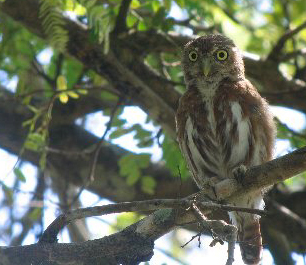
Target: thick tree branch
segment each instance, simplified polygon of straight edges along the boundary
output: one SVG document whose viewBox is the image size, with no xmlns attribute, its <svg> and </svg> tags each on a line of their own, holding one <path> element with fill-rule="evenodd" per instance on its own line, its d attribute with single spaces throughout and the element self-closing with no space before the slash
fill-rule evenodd
<svg viewBox="0 0 306 265">
<path fill-rule="evenodd" d="M 143 57 L 147 54 L 153 52 L 164 52 L 179 53 L 179 48 L 188 41 L 189 37 L 151 31 L 145 32 L 123 33 L 119 40 L 115 36 L 112 40 L 112 51 L 119 60 L 113 64 L 112 57 L 101 55 L 101 46 L 88 42 L 87 31 L 69 20 L 67 26 L 70 32 L 69 53 L 99 74 L 108 78 L 118 93 L 128 94 L 135 104 L 141 107 L 149 114 L 154 113 L 154 119 L 162 124 L 168 124 L 168 128 L 174 136 L 173 114 L 180 94 L 174 90 L 173 84 L 159 76 L 143 64 Z M 251 59 L 246 59 L 246 69 L 248 76 L 263 86 L 262 91 L 272 104 L 279 104 L 306 112 L 306 96 L 305 83 L 287 79 L 277 71 L 277 64 L 267 61 L 258 61 Z M 129 200 L 139 200 L 152 197 L 139 191 L 139 187 L 130 187 L 126 185 L 125 181 L 118 173 L 118 166 L 116 162 L 127 151 L 113 146 L 105 146 L 102 151 L 102 156 L 110 159 L 111 165 L 106 165 L 102 158 L 99 162 L 97 180 L 88 188 L 92 191 L 116 201 Z M 97 142 L 97 139 L 78 127 L 70 125 L 75 118 L 82 116 L 85 112 L 79 104 L 84 98 L 84 106 L 86 106 L 89 114 L 93 108 L 89 106 L 90 98 L 82 97 L 71 107 L 63 108 L 54 108 L 55 112 L 59 110 L 58 114 L 53 115 L 53 124 L 51 125 L 52 145 L 55 149 L 75 150 L 80 151 Z M 6 126 L 1 126 L 0 133 L 0 143 L 2 147 L 18 154 L 21 144 L 20 139 L 24 139 L 25 130 L 20 125 L 27 113 L 18 103 L 3 111 L 3 101 L 0 109 L 1 121 Z M 44 39 L 37 13 L 38 1 L 28 0 L 27 5 L 21 6 L 18 0 L 10 0 L 0 4 L 2 11 L 29 28 L 33 32 Z M 88 172 L 88 159 L 73 159 L 60 155 L 50 154 L 50 162 L 57 168 L 62 168 L 55 176 L 64 177 L 73 184 L 80 185 L 84 179 L 84 172 Z M 173 184 L 174 178 L 164 176 L 170 176 L 169 172 L 163 166 L 152 164 L 148 170 L 158 182 L 156 197 L 176 197 L 176 189 Z M 194 191 L 195 187 L 188 180 L 188 187 L 184 186 L 185 195 Z M 26 158 L 37 163 L 37 154 L 28 153 Z M 96 109 L 102 109 L 98 97 L 94 99 Z M 72 116 L 74 108 L 79 109 L 79 115 Z M 125 73 L 125 69 L 129 70 L 128 78 L 120 73 Z M 72 172 L 65 170 L 67 164 L 71 166 Z M 56 126 L 66 123 L 69 118 L 69 126 Z M 114 188 L 113 183 L 120 184 L 118 188 Z M 279 89 L 285 93 L 274 93 Z M 119 51 L 124 47 L 124 55 Z M 140 77 L 138 80 L 133 77 Z M 295 206 L 294 202 L 290 206 Z"/>
<path fill-rule="evenodd" d="M 306 171 L 306 146 L 284 156 L 275 159 L 264 164 L 259 166 L 253 167 L 247 170 L 244 180 L 243 187 L 240 187 L 234 179 L 227 179 L 219 183 L 215 187 L 216 193 L 219 194 L 218 199 L 225 199 L 235 195 L 237 193 L 241 194 L 256 190 L 265 188 L 294 176 L 305 171 Z"/>
<path fill-rule="evenodd" d="M 116 34 L 126 31 L 127 29 L 126 23 L 126 19 L 128 14 L 129 8 L 131 1 L 132 0 L 122 0 L 119 10 L 119 12 L 116 19 L 115 27 L 113 31 Z"/>
<path fill-rule="evenodd" d="M 170 135 L 175 136 L 174 127 L 174 115 L 180 95 L 174 88 L 172 83 L 158 75 L 143 63 L 143 58 L 147 53 L 162 52 L 180 53 L 180 49 L 191 37 L 172 34 L 167 34 L 154 31 L 127 33 L 120 34 L 120 38 L 115 35 L 111 35 L 111 50 L 108 55 L 104 55 L 100 46 L 90 41 L 88 31 L 79 25 L 67 19 L 63 18 L 66 21 L 65 26 L 69 34 L 69 41 L 67 47 L 69 54 L 75 57 L 87 67 L 94 70 L 109 81 L 118 92 L 127 96 L 167 130 Z M 246 71 L 248 75 L 259 83 L 268 91 L 276 91 L 276 89 L 292 91 L 297 91 L 305 88 L 305 84 L 294 81 L 290 81 L 283 77 L 277 69 L 277 64 L 268 61 L 264 62 L 248 58 L 246 61 Z M 38 0 L 27 0 L 27 6 L 31 7 L 31 11 L 20 6 L 17 0 L 10 0 L 0 4 L 1 10 L 5 13 L 21 23 L 38 36 L 45 38 L 38 17 Z M 298 94 L 287 95 L 283 97 L 278 101 L 273 95 L 267 95 L 267 98 L 274 104 L 279 104 L 290 107 L 294 107 L 298 109 L 306 112 L 306 102 L 301 100 L 306 92 Z"/>
<path fill-rule="evenodd" d="M 25 265 L 32 263 L 38 264 L 36 259 L 48 261 L 61 262 L 64 264 L 65 260 L 69 260 L 70 264 L 76 264 L 81 261 L 85 264 L 89 264 L 88 260 L 97 262 L 101 257 L 101 249 L 103 249 L 102 253 L 103 258 L 112 258 L 114 263 L 120 261 L 125 264 L 129 264 L 136 261 L 147 261 L 153 253 L 154 241 L 177 226 L 185 224 L 195 220 L 193 214 L 189 211 L 184 210 L 179 212 L 175 209 L 163 209 L 155 212 L 147 217 L 116 234 L 99 240 L 89 241 L 79 244 L 50 244 L 46 243 L 36 244 L 30 246 L 2 249 L 2 253 L 11 262 L 10 264 L 19 265 L 21 258 Z M 227 179 L 222 181 L 216 185 L 216 191 L 219 198 L 227 199 L 229 201 L 254 190 L 266 187 L 289 178 L 296 174 L 306 171 L 306 146 L 282 157 L 275 159 L 260 166 L 253 167 L 247 170 L 243 186 L 241 186 L 233 179 Z M 212 192 L 203 190 L 197 194 L 197 199 L 206 198 L 207 195 L 211 196 Z M 100 247 L 100 251 L 92 252 L 97 249 L 97 243 Z M 204 210 L 203 213 L 207 214 L 210 210 Z M 30 253 L 40 253 L 34 255 Z M 132 258 L 130 253 L 133 253 Z"/>
<path fill-rule="evenodd" d="M 53 243 L 57 242 L 57 234 L 66 226 L 73 221 L 78 219 L 115 213 L 130 212 L 134 211 L 141 212 L 146 212 L 155 211 L 161 209 L 168 209 L 173 208 L 178 209 L 185 210 L 193 206 L 195 200 L 192 194 L 185 199 L 158 199 L 143 201 L 126 202 L 102 206 L 88 207 L 86 208 L 73 210 L 65 213 L 56 218 L 45 231 L 39 241 L 40 244 L 42 242 Z M 197 202 L 197 206 L 201 207 L 201 209 L 233 211 L 239 211 L 251 213 L 261 215 L 267 214 L 267 212 L 260 210 L 233 206 L 220 204 L 211 202 Z"/>
<path fill-rule="evenodd" d="M 177 192 L 179 189 L 179 181 L 171 176 L 170 172 L 163 166 L 159 164 L 151 164 L 147 169 L 142 172 L 143 175 L 151 175 L 155 179 L 157 184 L 155 196 L 143 193 L 141 189 L 138 185 L 132 186 L 127 185 L 125 179 L 119 175 L 119 168 L 117 162 L 122 156 L 129 152 L 119 147 L 107 144 L 102 148 L 98 163 L 96 177 L 93 183 L 91 183 L 87 189 L 101 196 L 117 202 L 122 201 L 142 200 L 156 198 L 177 198 Z M 52 177 L 62 179 L 77 186 L 81 186 L 88 175 L 90 164 L 88 156 L 84 150 L 95 145 L 100 140 L 76 125 L 54 125 L 50 132 L 51 142 L 51 148 L 64 151 L 61 153 L 50 153 L 47 160 L 59 171 L 53 172 Z M 0 104 L 0 119 L 3 125 L 0 128 L 0 147 L 18 155 L 26 135 L 26 130 L 19 125 L 31 115 L 24 106 L 13 100 L 13 95 L 3 89 Z M 299 242 L 293 246 L 306 246 L 305 239 L 300 232 L 300 228 L 295 225 L 290 228 L 293 230 L 284 229 L 284 225 L 281 221 L 280 215 L 276 213 L 271 216 L 261 219 L 269 226 L 277 227 L 278 231 L 283 231 L 292 242 Z M 302 217 L 306 219 L 306 212 L 303 210 L 306 196 L 302 192 L 285 195 L 279 193 L 275 199 Z M 184 197 L 197 191 L 196 187 L 191 179 L 184 180 L 181 196 Z M 26 152 L 23 156 L 24 159 L 38 165 L 39 154 L 31 152 Z M 227 215 L 215 210 L 213 218 L 220 218 L 228 219 Z M 59 113 L 57 107 L 66 107 L 66 105 L 59 104 L 54 110 Z M 68 171 L 66 165 L 70 165 Z M 84 155 L 74 155 L 82 153 Z"/>
<path fill-rule="evenodd" d="M 98 101 L 97 98 L 89 93 L 90 97 L 81 97 L 76 103 L 73 99 L 66 104 L 55 104 L 53 111 L 53 120 L 50 126 L 50 147 L 53 152 L 48 152 L 48 169 L 55 174 L 51 177 L 65 178 L 66 181 L 77 186 L 82 186 L 87 177 L 90 170 L 90 159 L 93 151 L 88 152 L 87 150 L 95 146 L 100 139 L 79 126 L 71 123 L 67 117 L 68 126 L 61 117 L 66 115 L 70 117 L 78 114 L 84 104 L 83 108 L 86 109 L 86 105 L 92 100 L 93 106 L 98 109 L 107 109 L 112 108 L 117 104 L 105 101 Z M 118 162 L 122 156 L 133 153 L 117 146 L 105 143 L 99 153 L 99 158 L 97 163 L 95 180 L 87 187 L 90 191 L 114 201 L 125 201 L 140 200 L 156 198 L 176 198 L 179 185 L 179 180 L 173 177 L 169 170 L 164 167 L 161 163 L 150 163 L 147 169 L 142 170 L 142 175 L 149 175 L 155 178 L 157 184 L 154 196 L 143 192 L 140 185 L 131 186 L 126 183 L 126 179 L 120 176 Z M 3 88 L 1 89 L 2 97 L 0 103 L 0 147 L 18 156 L 27 134 L 27 128 L 22 127 L 22 123 L 31 117 L 32 115 L 28 109 L 20 103 L 14 99 L 14 95 Z M 183 187 L 182 196 L 186 196 L 197 191 L 196 185 L 189 179 L 183 182 Z M 22 155 L 23 159 L 32 163 L 38 166 L 39 162 L 39 153 L 27 151 Z"/>
</svg>

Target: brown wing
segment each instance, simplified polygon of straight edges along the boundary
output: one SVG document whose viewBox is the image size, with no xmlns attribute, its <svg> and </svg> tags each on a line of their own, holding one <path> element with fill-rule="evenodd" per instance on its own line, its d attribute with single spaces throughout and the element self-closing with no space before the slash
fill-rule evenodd
<svg viewBox="0 0 306 265">
<path fill-rule="evenodd" d="M 274 141 L 276 132 L 276 128 L 273 120 L 273 116 L 269 110 L 268 104 L 266 100 L 260 96 L 256 89 L 247 79 L 239 82 L 223 82 L 218 91 L 218 95 L 216 96 L 215 107 L 215 115 L 218 116 L 217 106 L 219 106 L 222 102 L 226 101 L 230 102 L 233 101 L 237 101 L 240 105 L 242 109 L 242 115 L 249 118 L 252 126 L 253 137 L 252 141 L 257 142 L 262 141 L 266 149 L 266 154 L 262 158 L 261 163 L 272 159 L 273 153 Z M 250 148 L 249 152 L 252 152 L 252 148 Z"/>
<path fill-rule="evenodd" d="M 271 159 L 273 151 L 275 132 L 275 126 L 272 115 L 269 111 L 267 102 L 261 97 L 253 85 L 247 80 L 238 82 L 227 82 L 222 84 L 216 97 L 215 108 L 215 115 L 221 115 L 218 111 L 218 107 L 223 101 L 232 102 L 238 102 L 241 107 L 242 116 L 249 119 L 250 123 L 250 129 L 252 133 L 250 134 L 248 155 L 244 164 L 251 167 L 255 163 L 261 163 Z M 234 221 L 239 227 L 238 236 L 242 257 L 245 264 L 258 264 L 260 261 L 262 250 L 262 241 L 261 237 L 259 219 L 250 214 L 237 212 L 231 215 Z M 248 197 L 242 197 L 237 201 L 235 205 L 244 207 L 257 208 L 256 201 L 261 201 L 261 192 L 257 194 L 248 195 Z M 257 156 L 260 156 L 261 161 L 254 162 L 255 149 L 256 147 Z"/>
</svg>

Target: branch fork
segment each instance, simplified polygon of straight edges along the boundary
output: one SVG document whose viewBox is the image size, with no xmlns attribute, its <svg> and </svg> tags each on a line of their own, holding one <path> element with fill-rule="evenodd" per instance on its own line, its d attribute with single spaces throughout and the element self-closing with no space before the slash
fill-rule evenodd
<svg viewBox="0 0 306 265">
<path fill-rule="evenodd" d="M 203 227 L 208 229 L 211 231 L 214 238 L 212 243 L 210 244 L 214 247 L 216 241 L 227 241 L 228 243 L 228 256 L 227 260 L 226 265 L 230 265 L 233 264 L 234 260 L 234 252 L 237 235 L 238 230 L 236 226 L 229 224 L 222 220 L 208 220 L 205 215 L 201 212 L 195 202 L 192 206 L 192 210 L 194 214 Z"/>
</svg>

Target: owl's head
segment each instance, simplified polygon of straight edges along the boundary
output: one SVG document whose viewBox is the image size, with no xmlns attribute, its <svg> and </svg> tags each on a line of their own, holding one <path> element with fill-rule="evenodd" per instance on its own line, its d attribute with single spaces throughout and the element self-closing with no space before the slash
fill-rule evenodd
<svg viewBox="0 0 306 265">
<path fill-rule="evenodd" d="M 237 48 L 232 40 L 220 34 L 210 34 L 212 35 L 202 36 L 197 38 L 187 43 L 184 48 L 182 62 L 185 79 L 187 83 L 195 79 L 199 80 L 199 79 L 210 82 L 218 82 L 225 78 L 229 78 L 235 80 L 242 78 L 244 75 L 244 66 L 242 56 L 238 48 Z"/>
</svg>

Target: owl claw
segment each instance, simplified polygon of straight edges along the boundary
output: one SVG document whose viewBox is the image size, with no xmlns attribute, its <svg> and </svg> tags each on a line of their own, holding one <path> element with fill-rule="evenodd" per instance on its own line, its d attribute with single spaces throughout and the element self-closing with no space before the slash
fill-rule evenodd
<svg viewBox="0 0 306 265">
<path fill-rule="evenodd" d="M 235 168 L 234 168 L 232 172 L 234 177 L 237 182 L 243 186 L 244 186 L 244 177 L 247 170 L 246 166 L 245 165 L 241 165 L 239 166 Z"/>
<path fill-rule="evenodd" d="M 213 198 L 208 198 L 215 201 L 218 200 L 218 197 L 215 186 L 220 180 L 216 177 L 212 177 L 207 179 L 206 179 L 204 184 L 202 185 L 204 186 L 206 190 L 211 190 L 212 192 Z"/>
</svg>

